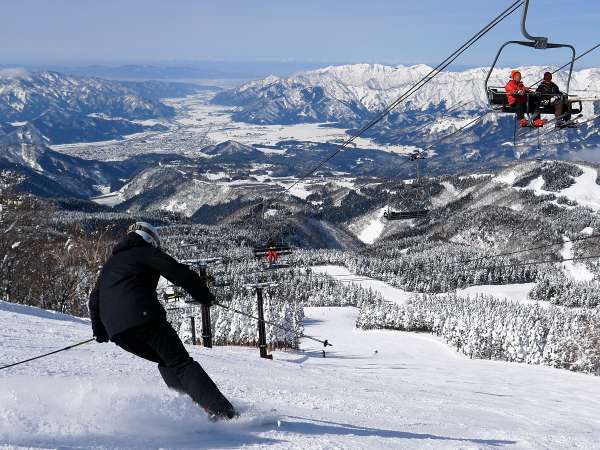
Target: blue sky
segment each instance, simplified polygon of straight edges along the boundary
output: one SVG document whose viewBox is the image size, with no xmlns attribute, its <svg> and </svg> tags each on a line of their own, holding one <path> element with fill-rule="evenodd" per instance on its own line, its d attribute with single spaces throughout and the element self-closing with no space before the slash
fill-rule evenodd
<svg viewBox="0 0 600 450">
<path fill-rule="evenodd" d="M 0 64 L 45 63 L 107 63 L 206 60 L 250 61 L 279 60 L 337 62 L 435 63 L 441 60 L 487 21 L 510 4 L 510 0 L 419 0 L 410 2 L 402 0 L 95 0 L 12 0 L 2 3 L 3 20 L 0 29 Z M 532 0 L 529 28 L 532 33 L 549 35 L 553 41 L 573 43 L 581 52 L 600 41 L 600 3 L 596 0 Z M 505 40 L 519 38 L 518 14 L 516 14 L 490 34 L 488 38 L 459 61 L 466 65 L 486 65 L 490 63 L 498 46 Z M 506 54 L 505 64 L 556 63 L 565 61 L 565 53 L 537 52 L 523 53 L 518 51 Z M 582 62 L 582 66 L 600 66 L 600 50 Z"/>
</svg>

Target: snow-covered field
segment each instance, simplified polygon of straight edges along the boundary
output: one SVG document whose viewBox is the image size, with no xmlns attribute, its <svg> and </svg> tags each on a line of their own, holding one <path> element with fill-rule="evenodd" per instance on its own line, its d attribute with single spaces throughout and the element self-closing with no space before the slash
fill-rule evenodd
<svg viewBox="0 0 600 450">
<path fill-rule="evenodd" d="M 250 145 L 274 145 L 281 141 L 294 140 L 324 143 L 328 142 L 341 143 L 349 137 L 345 132 L 345 129 L 330 127 L 327 123 L 280 125 L 257 125 L 234 122 L 230 116 L 237 110 L 234 108 L 208 104 L 211 94 L 204 93 L 181 99 L 174 99 L 170 101 L 171 105 L 186 113 L 176 121 L 185 126 L 191 126 L 199 133 L 206 134 L 211 141 L 220 142 L 231 140 Z M 408 153 L 415 151 L 418 147 L 408 146 L 384 145 L 378 144 L 370 139 L 360 137 L 354 140 L 357 147 L 368 149 L 374 149 L 393 152 Z"/>
<path fill-rule="evenodd" d="M 234 448 L 241 447 L 319 449 L 431 448 L 468 449 L 495 448 L 535 449 L 542 448 L 589 449 L 600 448 L 600 378 L 543 367 L 466 359 L 455 354 L 436 338 L 426 335 L 384 331 L 359 331 L 353 326 L 358 311 L 353 308 L 306 308 L 306 333 L 328 338 L 334 345 L 322 359 L 320 346 L 304 340 L 300 352 L 276 352 L 274 361 L 260 360 L 255 349 L 219 347 L 208 350 L 197 346 L 189 349 L 237 405 L 253 412 L 276 408 L 281 422 L 262 425 L 246 418 L 232 423 L 211 424 L 190 400 L 165 389 L 154 365 L 129 356 L 112 344 L 93 343 L 49 358 L 0 372 L 0 448 Z M 3 362 L 13 361 L 87 338 L 90 332 L 88 322 L 31 308 L 0 303 L 0 338 Z"/>
<path fill-rule="evenodd" d="M 555 194 L 564 196 L 571 200 L 576 201 L 579 205 L 591 208 L 596 211 L 600 210 L 600 185 L 596 184 L 596 180 L 598 176 L 597 169 L 582 165 L 577 165 L 582 169 L 583 174 L 575 178 L 575 183 L 571 186 L 558 192 L 543 191 L 542 187 L 545 182 L 541 176 L 531 181 L 527 188 L 533 190 L 537 195 L 550 194 Z"/>
<path fill-rule="evenodd" d="M 154 121 L 167 127 L 168 131 L 160 132 L 153 131 L 128 135 L 122 140 L 114 140 L 89 143 L 54 145 L 53 149 L 62 153 L 89 159 L 121 160 L 136 154 L 151 153 L 176 153 L 197 158 L 199 149 L 210 144 L 215 144 L 230 140 L 249 145 L 264 146 L 273 146 L 282 141 L 294 140 L 318 143 L 341 143 L 348 138 L 345 129 L 332 127 L 325 123 L 282 125 L 258 125 L 235 122 L 232 118 L 235 108 L 213 105 L 209 103 L 215 92 L 204 92 L 184 98 L 167 99 L 163 101 L 176 109 L 176 119 Z M 411 153 L 419 148 L 413 146 L 381 145 L 367 138 L 360 137 L 354 140 L 356 147 L 399 153 Z M 272 153 L 273 149 L 266 149 L 265 152 Z"/>
</svg>

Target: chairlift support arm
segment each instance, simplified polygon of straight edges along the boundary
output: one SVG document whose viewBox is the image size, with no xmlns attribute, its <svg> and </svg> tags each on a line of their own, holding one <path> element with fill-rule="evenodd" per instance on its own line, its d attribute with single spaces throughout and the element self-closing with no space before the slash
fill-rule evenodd
<svg viewBox="0 0 600 450">
<path fill-rule="evenodd" d="M 501 46 L 489 70 L 485 80 L 485 90 L 489 98 L 489 81 L 492 73 L 495 68 L 500 57 L 505 48 L 510 45 L 517 45 L 529 47 L 536 49 L 544 50 L 548 49 L 567 48 L 571 50 L 571 60 L 569 64 L 569 73 L 566 88 L 566 92 L 567 96 L 569 93 L 573 70 L 576 59 L 576 52 L 575 47 L 569 44 L 549 43 L 547 37 L 533 36 L 527 31 L 527 18 L 530 0 L 524 0 L 524 7 L 521 22 L 521 33 L 527 41 L 512 40 L 505 43 Z"/>
<path fill-rule="evenodd" d="M 529 7 L 530 0 L 524 0 L 524 4 L 523 13 L 521 19 L 521 32 L 525 39 L 529 40 L 534 42 L 535 48 L 542 49 L 547 48 L 548 42 L 548 37 L 537 36 L 533 36 L 528 32 L 527 27 L 527 18 Z"/>
</svg>

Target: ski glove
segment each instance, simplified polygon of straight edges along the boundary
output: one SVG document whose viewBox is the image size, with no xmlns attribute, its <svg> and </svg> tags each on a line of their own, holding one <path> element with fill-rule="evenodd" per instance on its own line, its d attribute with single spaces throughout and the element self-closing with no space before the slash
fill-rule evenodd
<svg viewBox="0 0 600 450">
<path fill-rule="evenodd" d="M 88 307 L 91 321 L 93 336 L 98 343 L 108 342 L 109 338 L 108 334 L 103 324 L 100 319 L 99 308 L 99 295 L 98 284 L 97 281 L 90 295 L 88 303 Z"/>
<path fill-rule="evenodd" d="M 94 324 L 94 322 L 92 322 L 93 334 L 93 336 L 98 343 L 105 343 L 109 341 L 109 337 L 103 325 L 101 323 L 98 327 L 98 324 Z"/>
</svg>

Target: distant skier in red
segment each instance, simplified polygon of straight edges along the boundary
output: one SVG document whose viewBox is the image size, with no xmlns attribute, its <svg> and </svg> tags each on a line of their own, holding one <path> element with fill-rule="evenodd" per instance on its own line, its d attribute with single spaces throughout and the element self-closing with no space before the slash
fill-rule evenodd
<svg viewBox="0 0 600 450">
<path fill-rule="evenodd" d="M 159 235 L 153 226 L 144 222 L 137 222 L 129 228 L 126 237 L 116 245 L 111 256 L 104 265 L 88 302 L 94 336 L 98 342 L 106 342 L 110 340 L 125 350 L 147 360 L 157 363 L 160 374 L 168 387 L 187 394 L 208 413 L 211 420 L 230 419 L 237 415 L 234 408 L 199 364 L 190 357 L 179 337 L 167 320 L 165 310 L 157 299 L 156 288 L 161 275 L 174 284 L 183 288 L 198 302 L 210 306 L 215 299 L 204 280 L 186 265 L 179 263 L 160 249 Z"/>
<path fill-rule="evenodd" d="M 525 119 L 525 115 L 527 112 L 532 113 L 534 118 L 538 108 L 538 106 L 535 97 L 527 94 L 533 93 L 533 90 L 525 86 L 522 80 L 521 72 L 517 70 L 513 70 L 511 73 L 511 78 L 505 87 L 509 107 L 516 109 L 517 118 L 519 121 L 521 127 L 531 126 L 529 120 Z M 544 122 L 542 119 L 537 118 L 533 120 L 532 126 L 539 127 L 543 126 Z"/>
<path fill-rule="evenodd" d="M 271 265 L 278 261 L 279 255 L 276 249 L 272 248 L 269 248 L 266 253 L 266 258 L 270 265 Z"/>
</svg>

